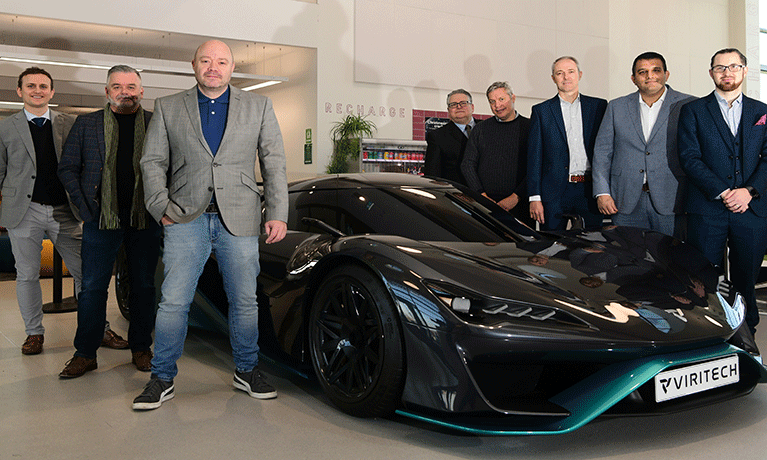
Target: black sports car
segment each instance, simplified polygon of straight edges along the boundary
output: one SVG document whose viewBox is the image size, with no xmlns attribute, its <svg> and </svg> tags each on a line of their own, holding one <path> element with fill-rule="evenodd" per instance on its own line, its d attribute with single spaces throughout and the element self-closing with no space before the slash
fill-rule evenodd
<svg viewBox="0 0 767 460">
<path fill-rule="evenodd" d="M 593 232 L 537 233 L 515 220 L 491 202 L 453 184 L 410 175 L 384 173 L 332 176 L 291 183 L 289 233 L 282 242 L 261 246 L 261 274 L 259 278 L 260 345 L 263 353 L 305 373 L 312 369 L 328 398 L 344 412 L 363 417 L 396 413 L 461 430 L 486 434 L 547 434 L 573 431 L 601 414 L 656 414 L 684 409 L 748 394 L 767 376 L 743 322 L 743 304 L 739 295 L 726 298 L 717 291 L 718 275 L 712 265 L 688 245 L 661 234 L 635 228 L 609 227 Z M 226 330 L 227 303 L 214 258 L 210 260 L 200 281 L 190 322 Z"/>
</svg>

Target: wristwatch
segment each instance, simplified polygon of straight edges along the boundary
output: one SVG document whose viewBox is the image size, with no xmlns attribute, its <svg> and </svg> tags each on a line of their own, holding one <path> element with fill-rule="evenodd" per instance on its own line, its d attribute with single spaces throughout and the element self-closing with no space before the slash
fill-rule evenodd
<svg viewBox="0 0 767 460">
<path fill-rule="evenodd" d="M 752 198 L 759 198 L 760 196 L 758 192 L 753 186 L 748 185 L 744 187 L 749 191 L 749 192 Z"/>
</svg>

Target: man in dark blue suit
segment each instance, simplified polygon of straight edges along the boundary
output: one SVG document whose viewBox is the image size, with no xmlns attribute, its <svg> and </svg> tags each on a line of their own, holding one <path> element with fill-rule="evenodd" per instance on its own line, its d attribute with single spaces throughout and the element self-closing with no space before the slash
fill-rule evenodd
<svg viewBox="0 0 767 460">
<path fill-rule="evenodd" d="M 446 179 L 466 185 L 466 181 L 460 169 L 469 134 L 475 123 L 473 117 L 474 107 L 470 93 L 463 89 L 457 89 L 447 95 L 447 105 L 449 122 L 426 135 L 427 148 L 423 170 L 424 175 L 437 177 Z"/>
<path fill-rule="evenodd" d="M 565 229 L 568 220 L 562 218 L 563 214 L 576 214 L 583 218 L 587 227 L 599 227 L 603 221 L 593 197 L 591 178 L 591 164 L 596 136 L 607 105 L 606 100 L 579 94 L 579 84 L 582 74 L 576 59 L 569 56 L 563 56 L 554 61 L 552 68 L 552 78 L 558 89 L 558 95 L 533 107 L 528 142 L 528 188 L 530 204 L 530 215 L 545 229 Z"/>
<path fill-rule="evenodd" d="M 730 274 L 733 285 L 743 296 L 746 303 L 746 322 L 753 334 L 759 319 L 755 296 L 755 284 L 767 244 L 767 123 L 767 105 L 742 94 L 741 85 L 748 70 L 746 58 L 738 49 L 728 48 L 714 54 L 709 72 L 716 86 L 715 91 L 705 97 L 689 103 L 682 108 L 679 119 L 678 138 L 681 162 L 691 185 L 688 189 L 686 208 L 688 214 L 688 239 L 691 244 L 701 250 L 712 263 L 722 267 L 725 247 L 729 244 Z"/>
</svg>

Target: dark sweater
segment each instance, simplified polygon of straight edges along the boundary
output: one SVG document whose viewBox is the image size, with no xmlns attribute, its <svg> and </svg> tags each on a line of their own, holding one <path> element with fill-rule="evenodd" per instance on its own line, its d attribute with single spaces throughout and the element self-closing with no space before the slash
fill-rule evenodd
<svg viewBox="0 0 767 460">
<path fill-rule="evenodd" d="M 526 201 L 527 146 L 529 126 L 529 119 L 518 115 L 511 122 L 501 122 L 494 116 L 477 124 L 469 137 L 461 167 L 469 188 L 479 193 L 485 193 L 494 200 L 498 201 L 516 193 L 522 202 Z"/>
<path fill-rule="evenodd" d="M 117 194 L 118 212 L 121 223 L 124 228 L 123 222 L 129 223 L 135 182 L 135 176 L 133 167 L 134 145 L 134 129 L 136 113 L 126 114 L 114 113 L 118 123 L 119 128 L 116 167 L 116 188 Z"/>
<path fill-rule="evenodd" d="M 34 123 L 30 121 L 29 125 L 35 151 L 36 161 L 36 173 L 32 196 L 32 201 L 40 204 L 49 205 L 62 205 L 67 203 L 66 193 L 57 175 L 58 160 L 56 154 L 51 121 L 47 121 L 43 127 L 39 127 Z"/>
</svg>

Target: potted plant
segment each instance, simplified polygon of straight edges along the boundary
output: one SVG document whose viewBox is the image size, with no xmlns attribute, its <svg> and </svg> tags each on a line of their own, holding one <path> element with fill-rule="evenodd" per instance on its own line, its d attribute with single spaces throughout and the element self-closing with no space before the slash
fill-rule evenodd
<svg viewBox="0 0 767 460">
<path fill-rule="evenodd" d="M 376 129 L 375 123 L 367 119 L 361 115 L 348 115 L 342 120 L 334 123 L 330 133 L 333 140 L 334 150 L 330 161 L 326 169 L 328 174 L 343 173 L 354 171 L 358 171 L 358 163 L 360 147 L 360 139 L 365 136 L 372 136 Z"/>
</svg>

